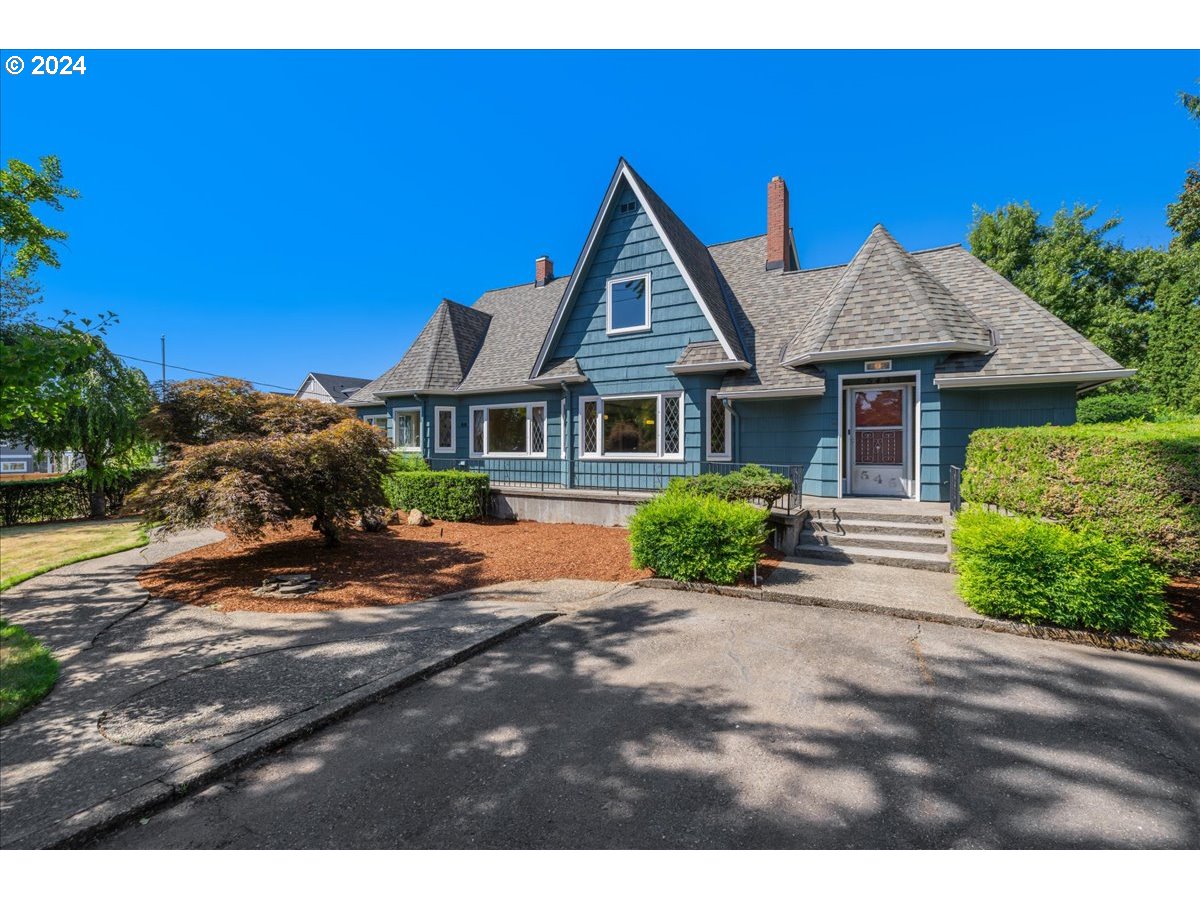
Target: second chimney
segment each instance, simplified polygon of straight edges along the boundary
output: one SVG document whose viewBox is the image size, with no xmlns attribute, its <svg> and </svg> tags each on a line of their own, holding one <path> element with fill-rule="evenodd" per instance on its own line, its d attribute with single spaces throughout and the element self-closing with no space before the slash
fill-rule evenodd
<svg viewBox="0 0 1200 900">
<path fill-rule="evenodd" d="M 535 286 L 540 287 L 545 285 L 554 279 L 553 266 L 552 260 L 546 256 L 537 258 L 536 263 Z"/>
<path fill-rule="evenodd" d="M 789 271 L 795 268 L 795 262 L 790 243 L 789 198 L 787 186 L 781 176 L 774 176 L 768 186 L 767 223 L 767 255 L 765 268 L 769 271 L 781 270 Z"/>
</svg>

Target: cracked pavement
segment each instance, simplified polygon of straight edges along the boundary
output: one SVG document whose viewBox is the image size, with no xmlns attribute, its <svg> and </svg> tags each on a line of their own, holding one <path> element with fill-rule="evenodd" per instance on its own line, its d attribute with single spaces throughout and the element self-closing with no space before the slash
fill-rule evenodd
<svg viewBox="0 0 1200 900">
<path fill-rule="evenodd" d="M 327 847 L 467 848 L 1178 847 L 1200 847 L 1200 664 L 861 613 L 666 590 L 637 589 L 583 605 L 289 746 L 177 805 L 98 841 L 105 848 Z"/>
<path fill-rule="evenodd" d="M 547 596 L 567 604 L 611 591 L 615 585 L 593 582 L 500 585 L 473 593 L 463 600 L 301 614 L 227 613 L 150 598 L 135 580 L 144 565 L 222 537 L 210 530 L 175 535 L 142 548 L 70 566 L 31 580 L 0 595 L 0 613 L 48 644 L 62 665 L 59 681 L 48 696 L 0 731 L 0 845 L 34 845 L 57 838 L 76 821 L 187 780 L 210 759 L 279 729 L 407 672 L 438 663 L 554 610 Z"/>
</svg>

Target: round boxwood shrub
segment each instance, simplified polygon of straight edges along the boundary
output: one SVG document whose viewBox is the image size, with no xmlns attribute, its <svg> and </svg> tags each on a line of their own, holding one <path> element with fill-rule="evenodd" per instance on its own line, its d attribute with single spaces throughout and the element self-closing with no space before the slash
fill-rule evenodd
<svg viewBox="0 0 1200 900">
<path fill-rule="evenodd" d="M 768 511 L 743 502 L 727 501 L 711 495 L 698 495 L 676 492 L 661 495 L 639 507 L 629 521 L 629 533 L 634 566 L 652 569 L 658 576 L 680 581 L 705 581 L 721 584 L 733 584 L 738 577 L 751 569 L 761 555 L 761 549 L 767 535 L 766 526 Z"/>
<path fill-rule="evenodd" d="M 1075 530 L 1054 523 L 967 507 L 957 516 L 953 536 L 955 565 L 959 573 L 959 593 L 970 606 L 981 614 L 1033 623 L 1132 634 L 1149 639 L 1165 638 L 1170 628 L 1164 590 L 1170 579 L 1151 564 L 1144 549 L 1105 535 L 1088 525 Z"/>
</svg>

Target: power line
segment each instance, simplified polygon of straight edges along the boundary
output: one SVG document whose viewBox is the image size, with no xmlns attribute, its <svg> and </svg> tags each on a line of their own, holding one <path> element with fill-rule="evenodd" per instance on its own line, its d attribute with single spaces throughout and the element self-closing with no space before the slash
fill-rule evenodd
<svg viewBox="0 0 1200 900">
<path fill-rule="evenodd" d="M 170 364 L 164 364 L 159 361 L 142 358 L 125 354 L 115 353 L 120 358 L 158 366 L 163 364 L 167 368 L 174 369 L 204 376 L 220 378 L 227 378 L 236 377 Z M 240 379 L 256 385 L 284 390 L 290 393 L 297 393 L 295 388 L 246 378 Z M 317 395 L 316 391 L 305 391 L 304 393 Z"/>
</svg>

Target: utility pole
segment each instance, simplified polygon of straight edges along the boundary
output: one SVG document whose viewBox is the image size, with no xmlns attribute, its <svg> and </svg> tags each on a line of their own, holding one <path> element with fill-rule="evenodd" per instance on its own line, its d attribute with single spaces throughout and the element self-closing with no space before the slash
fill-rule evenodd
<svg viewBox="0 0 1200 900">
<path fill-rule="evenodd" d="M 161 343 L 161 373 L 162 377 L 161 388 L 161 400 L 165 402 L 167 386 L 166 361 L 165 340 L 165 333 L 160 337 Z"/>
</svg>

